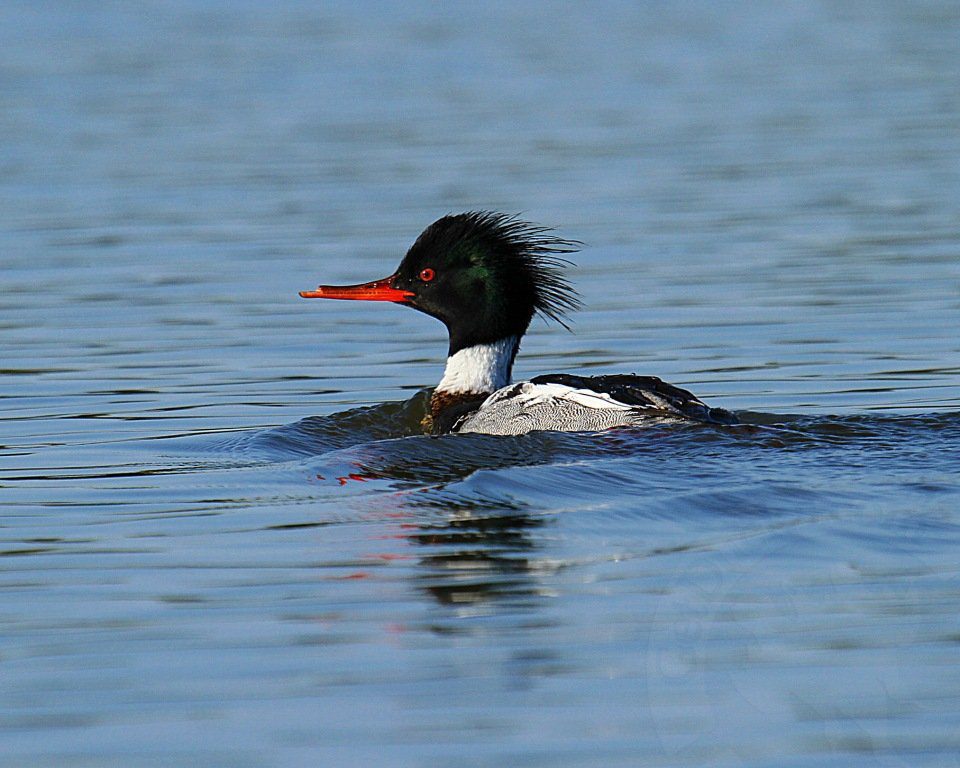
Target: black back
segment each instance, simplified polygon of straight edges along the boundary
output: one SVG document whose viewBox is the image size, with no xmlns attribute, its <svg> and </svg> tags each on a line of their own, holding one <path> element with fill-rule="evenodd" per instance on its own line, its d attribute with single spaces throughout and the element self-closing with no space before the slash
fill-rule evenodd
<svg viewBox="0 0 960 768">
<path fill-rule="evenodd" d="M 709 407 L 688 391 L 664 382 L 659 377 L 622 374 L 591 376 L 578 376 L 569 374 L 557 373 L 539 376 L 530 380 L 535 384 L 554 383 L 607 394 L 615 400 L 625 404 L 663 412 L 672 412 L 695 421 L 716 424 L 735 424 L 739 421 L 734 414 L 724 409 Z"/>
</svg>

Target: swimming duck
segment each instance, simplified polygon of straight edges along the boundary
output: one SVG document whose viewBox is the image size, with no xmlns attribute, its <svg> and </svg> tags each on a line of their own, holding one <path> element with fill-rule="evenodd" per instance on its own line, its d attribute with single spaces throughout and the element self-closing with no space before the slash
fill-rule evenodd
<svg viewBox="0 0 960 768">
<path fill-rule="evenodd" d="M 320 285 L 316 290 L 299 292 L 301 297 L 394 302 L 416 309 L 444 322 L 449 334 L 448 356 L 443 376 L 431 396 L 423 428 L 434 434 L 471 432 L 504 435 L 521 434 L 535 430 L 590 431 L 678 420 L 723 424 L 737 423 L 736 417 L 726 410 L 708 407 L 695 396 L 656 377 L 627 374 L 586 376 L 558 373 L 538 376 L 528 381 L 511 383 L 512 368 L 522 339 L 535 313 L 564 325 L 567 313 L 580 307 L 580 300 L 563 273 L 570 264 L 562 255 L 577 251 L 579 243 L 554 236 L 552 230 L 502 213 L 475 211 L 442 217 L 426 228 L 412 245 L 392 276 L 366 283 L 346 286 Z"/>
</svg>

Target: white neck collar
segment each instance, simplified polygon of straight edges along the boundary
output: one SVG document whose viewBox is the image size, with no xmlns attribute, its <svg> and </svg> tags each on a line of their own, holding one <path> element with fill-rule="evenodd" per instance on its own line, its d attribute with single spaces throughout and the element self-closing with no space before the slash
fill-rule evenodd
<svg viewBox="0 0 960 768">
<path fill-rule="evenodd" d="M 520 337 L 511 336 L 489 344 L 480 344 L 463 349 L 448 357 L 443 377 L 436 388 L 436 392 L 459 393 L 491 393 L 509 384 L 513 362 L 519 345 Z"/>
</svg>

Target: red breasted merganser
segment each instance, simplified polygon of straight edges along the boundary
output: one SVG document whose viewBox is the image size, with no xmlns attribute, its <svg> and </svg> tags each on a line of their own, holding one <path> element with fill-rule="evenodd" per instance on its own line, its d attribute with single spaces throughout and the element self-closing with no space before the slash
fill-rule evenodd
<svg viewBox="0 0 960 768">
<path fill-rule="evenodd" d="M 562 272 L 570 263 L 558 255 L 576 251 L 578 243 L 551 236 L 550 229 L 493 212 L 470 212 L 442 217 L 422 232 L 391 277 L 352 286 L 324 286 L 300 293 L 301 297 L 395 302 L 415 308 L 442 321 L 449 331 L 449 350 L 445 371 L 430 400 L 430 410 L 422 426 L 431 433 L 476 432 L 491 434 L 522 434 L 533 430 L 592 431 L 664 420 L 687 420 L 725 424 L 736 423 L 736 418 L 724 409 L 710 408 L 690 393 L 653 377 L 614 375 L 584 377 L 566 374 L 549 374 L 511 385 L 511 370 L 522 338 L 536 312 L 563 325 L 565 314 L 581 304 Z"/>
</svg>

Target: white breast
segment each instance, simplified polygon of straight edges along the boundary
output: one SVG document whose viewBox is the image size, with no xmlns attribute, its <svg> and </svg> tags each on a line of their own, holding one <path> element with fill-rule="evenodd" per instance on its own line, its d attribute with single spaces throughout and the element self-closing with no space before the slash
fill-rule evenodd
<svg viewBox="0 0 960 768">
<path fill-rule="evenodd" d="M 455 431 L 505 435 L 515 435 L 537 430 L 574 431 L 594 431 L 650 421 L 650 411 L 659 409 L 621 403 L 606 394 L 555 383 L 535 384 L 528 382 L 521 382 L 503 388 L 490 395 L 476 411 L 469 415 L 457 427 Z M 664 410 L 674 410 L 664 401 Z"/>
<path fill-rule="evenodd" d="M 448 357 L 444 374 L 437 387 L 437 392 L 446 392 L 454 394 L 476 392 L 483 393 L 504 387 L 510 380 L 510 372 L 519 344 L 519 337 L 511 336 L 489 344 L 482 344 L 463 349 Z"/>
</svg>

